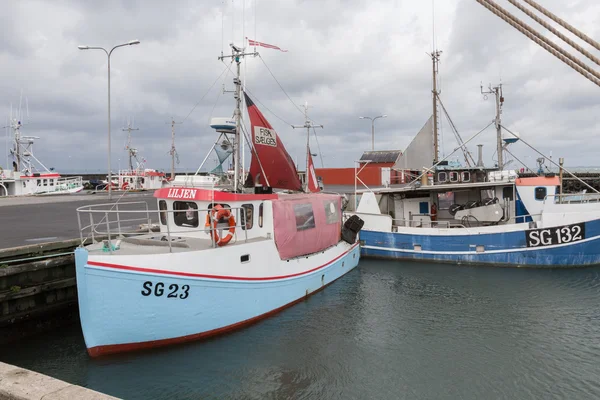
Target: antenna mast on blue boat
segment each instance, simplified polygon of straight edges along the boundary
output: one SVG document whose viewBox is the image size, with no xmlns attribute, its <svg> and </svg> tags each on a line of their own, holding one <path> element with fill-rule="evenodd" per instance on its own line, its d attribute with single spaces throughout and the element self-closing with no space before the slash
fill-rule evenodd
<svg viewBox="0 0 600 400">
<path fill-rule="evenodd" d="M 434 50 L 430 55 L 432 59 L 433 69 L 433 86 L 432 90 L 433 114 L 433 134 L 434 156 L 433 164 L 437 164 L 439 156 L 438 131 L 438 106 L 437 108 L 438 97 L 440 93 L 437 87 L 437 78 L 439 70 L 439 63 L 440 57 L 442 52 L 438 50 Z"/>
<path fill-rule="evenodd" d="M 233 145 L 234 155 L 234 184 L 233 188 L 234 192 L 240 191 L 241 184 L 240 173 L 240 151 L 241 117 L 241 93 L 242 89 L 241 72 L 241 59 L 246 56 L 257 56 L 260 54 L 255 51 L 247 53 L 244 52 L 245 48 L 240 48 L 231 43 L 232 55 L 228 56 L 221 55 L 217 58 L 220 60 L 230 58 L 234 60 L 236 64 L 236 76 L 233 80 L 235 87 L 234 97 L 236 101 L 236 107 L 234 113 L 234 115 L 236 126 Z"/>
<path fill-rule="evenodd" d="M 496 102 L 496 112 L 495 123 L 497 134 L 497 146 L 498 168 L 499 170 L 503 170 L 503 151 L 502 136 L 501 127 L 502 129 L 501 120 L 502 107 L 504 100 L 502 89 L 502 83 L 497 86 L 493 87 L 489 84 L 488 90 L 484 92 L 482 85 L 481 88 L 481 92 L 484 96 L 484 99 L 487 99 L 487 94 L 494 94 Z"/>
</svg>

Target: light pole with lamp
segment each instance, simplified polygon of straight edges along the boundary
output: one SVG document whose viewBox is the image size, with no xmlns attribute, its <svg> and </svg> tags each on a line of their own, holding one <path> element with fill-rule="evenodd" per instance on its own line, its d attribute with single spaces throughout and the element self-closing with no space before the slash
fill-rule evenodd
<svg viewBox="0 0 600 400">
<path fill-rule="evenodd" d="M 141 42 L 138 40 L 133 40 L 126 43 L 115 46 L 109 51 L 108 51 L 102 47 L 97 47 L 87 46 L 81 45 L 77 47 L 81 50 L 95 49 L 104 51 L 106 53 L 108 60 L 108 127 L 108 200 L 112 199 L 112 182 L 111 159 L 111 129 L 110 106 L 110 57 L 113 51 L 117 48 L 132 45 L 136 45 Z"/>
<path fill-rule="evenodd" d="M 372 118 L 374 117 L 368 117 L 360 116 L 359 119 L 368 119 L 372 121 L 372 151 L 374 151 L 374 124 L 376 119 L 381 118 L 386 118 L 387 116 L 388 115 L 384 114 L 379 116 Z"/>
</svg>

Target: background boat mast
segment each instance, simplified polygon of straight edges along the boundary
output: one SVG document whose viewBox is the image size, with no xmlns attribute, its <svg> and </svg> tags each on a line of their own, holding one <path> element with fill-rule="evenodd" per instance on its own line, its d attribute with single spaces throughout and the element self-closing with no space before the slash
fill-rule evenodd
<svg viewBox="0 0 600 400">
<path fill-rule="evenodd" d="M 180 124 L 183 122 L 175 122 L 173 117 L 170 122 L 172 130 L 171 129 L 172 137 L 172 144 L 169 153 L 171 156 L 171 179 L 172 181 L 175 177 L 175 160 L 179 165 L 179 157 L 175 147 L 175 126 L 176 124 Z"/>
<path fill-rule="evenodd" d="M 309 161 L 310 153 L 310 132 L 311 128 L 323 128 L 323 125 L 314 125 L 312 121 L 308 118 L 308 109 L 309 107 L 307 102 L 305 102 L 304 107 L 305 121 L 304 125 L 292 125 L 293 129 L 300 128 L 306 128 L 307 130 L 306 160 L 305 179 L 305 191 L 308 192 Z"/>
<path fill-rule="evenodd" d="M 137 153 L 137 149 L 131 147 L 131 131 L 137 131 L 140 129 L 138 128 L 132 128 L 133 124 L 132 122 L 128 121 L 127 126 L 127 128 L 122 128 L 122 131 L 127 131 L 128 133 L 128 137 L 127 141 L 126 150 L 128 151 L 129 159 L 129 168 L 132 172 L 134 170 L 133 165 L 133 159 L 136 155 Z"/>
<path fill-rule="evenodd" d="M 233 80 L 235 87 L 234 97 L 236 101 L 236 106 L 234 114 L 236 125 L 233 147 L 234 161 L 234 183 L 233 188 L 234 192 L 239 192 L 241 184 L 240 169 L 241 165 L 240 164 L 241 123 L 241 94 L 242 90 L 241 71 L 241 59 L 246 56 L 257 56 L 259 53 L 255 51 L 247 53 L 244 52 L 244 48 L 240 48 L 231 43 L 232 54 L 229 56 L 222 55 L 218 57 L 219 60 L 223 60 L 230 57 L 236 64 L 236 76 Z"/>
<path fill-rule="evenodd" d="M 433 107 L 433 135 L 434 155 L 433 164 L 437 164 L 439 156 L 438 131 L 438 111 L 437 104 L 439 93 L 437 86 L 437 76 L 439 71 L 438 68 L 439 60 L 441 55 L 441 51 L 435 50 L 430 55 L 432 59 L 433 75 L 432 101 Z"/>
</svg>

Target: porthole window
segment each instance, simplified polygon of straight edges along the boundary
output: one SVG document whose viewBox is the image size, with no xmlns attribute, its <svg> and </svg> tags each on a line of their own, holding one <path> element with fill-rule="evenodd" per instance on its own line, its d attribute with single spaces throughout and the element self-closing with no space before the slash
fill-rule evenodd
<svg viewBox="0 0 600 400">
<path fill-rule="evenodd" d="M 535 199 L 539 201 L 540 201 L 544 200 L 547 194 L 547 190 L 546 187 L 536 187 L 535 190 Z"/>
</svg>

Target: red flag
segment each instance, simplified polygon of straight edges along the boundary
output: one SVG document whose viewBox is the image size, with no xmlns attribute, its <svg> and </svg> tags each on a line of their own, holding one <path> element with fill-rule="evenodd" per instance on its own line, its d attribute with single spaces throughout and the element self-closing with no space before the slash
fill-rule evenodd
<svg viewBox="0 0 600 400">
<path fill-rule="evenodd" d="M 315 193 L 320 191 L 317 178 L 315 171 L 311 153 L 309 148 L 307 148 L 308 154 L 307 177 L 307 188 L 309 192 Z"/>
<path fill-rule="evenodd" d="M 273 49 L 279 50 L 283 52 L 287 52 L 288 51 L 280 48 L 280 47 L 273 45 L 257 41 L 247 38 L 246 38 L 248 41 L 250 46 L 258 46 Z"/>
<path fill-rule="evenodd" d="M 275 188 L 285 189 L 297 191 L 302 191 L 302 186 L 296 168 L 293 161 L 287 152 L 282 142 L 273 128 L 250 98 L 245 93 L 245 100 L 251 124 L 251 129 L 254 151 L 252 151 L 252 156 L 249 173 L 245 185 L 247 187 L 252 187 L 258 184 L 265 187 L 268 186 Z"/>
</svg>

